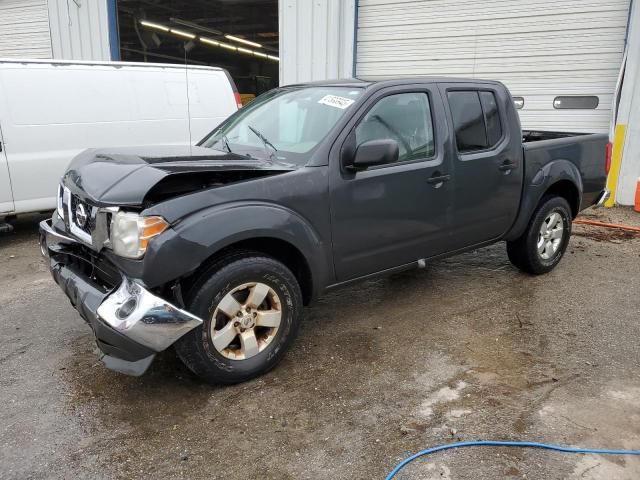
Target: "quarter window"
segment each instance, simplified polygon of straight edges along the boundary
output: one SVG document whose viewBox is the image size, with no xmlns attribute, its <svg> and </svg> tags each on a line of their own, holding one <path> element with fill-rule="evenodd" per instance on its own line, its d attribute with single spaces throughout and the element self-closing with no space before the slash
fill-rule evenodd
<svg viewBox="0 0 640 480">
<path fill-rule="evenodd" d="M 487 134 L 488 145 L 493 146 L 499 141 L 502 136 L 502 131 L 500 117 L 495 95 L 493 92 L 485 91 L 479 92 L 479 94 L 485 119 Z"/>
<path fill-rule="evenodd" d="M 426 93 L 402 93 L 388 96 L 380 99 L 355 129 L 356 141 L 357 146 L 367 141 L 381 139 L 391 139 L 397 142 L 399 147 L 399 162 L 428 158 L 434 156 L 434 135 L 429 100 Z"/>
<path fill-rule="evenodd" d="M 457 147 L 459 152 L 469 152 L 491 148 L 502 138 L 502 126 L 496 98 L 493 92 L 485 91 L 453 91 L 448 93 L 448 100 L 453 120 L 453 125 L 455 130 Z"/>
</svg>

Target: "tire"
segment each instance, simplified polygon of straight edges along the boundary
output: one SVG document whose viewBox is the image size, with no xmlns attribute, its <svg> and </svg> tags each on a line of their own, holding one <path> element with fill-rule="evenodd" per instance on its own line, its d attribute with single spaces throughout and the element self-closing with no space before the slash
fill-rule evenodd
<svg viewBox="0 0 640 480">
<path fill-rule="evenodd" d="M 564 198 L 555 196 L 546 196 L 541 201 L 532 218 L 527 230 L 516 240 L 507 242 L 507 251 L 509 259 L 513 265 L 525 272 L 536 275 L 549 272 L 557 265 L 563 256 L 570 240 L 572 216 L 570 206 Z M 561 229 L 559 223 L 552 229 L 547 228 L 549 220 L 553 222 L 556 218 L 554 214 L 559 216 L 562 222 Z M 543 223 L 545 227 L 548 238 L 542 235 Z M 561 238 L 554 238 L 561 233 Z M 538 251 L 541 244 L 543 251 Z M 555 239 L 560 241 L 555 245 Z"/>
<path fill-rule="evenodd" d="M 272 258 L 256 252 L 240 252 L 231 254 L 209 268 L 190 290 L 187 303 L 189 311 L 203 319 L 203 324 L 189 332 L 176 342 L 175 349 L 178 356 L 191 371 L 208 382 L 219 384 L 232 384 L 242 382 L 266 373 L 277 365 L 296 336 L 302 316 L 302 293 L 296 278 L 284 264 Z M 251 295 L 260 298 L 265 288 L 269 289 L 260 306 L 252 307 Z M 279 308 L 279 323 L 276 329 L 272 328 Z M 241 310 L 233 316 L 236 306 L 241 304 Z M 236 333 L 226 348 L 221 347 Z M 260 326 L 266 321 L 271 327 Z"/>
</svg>

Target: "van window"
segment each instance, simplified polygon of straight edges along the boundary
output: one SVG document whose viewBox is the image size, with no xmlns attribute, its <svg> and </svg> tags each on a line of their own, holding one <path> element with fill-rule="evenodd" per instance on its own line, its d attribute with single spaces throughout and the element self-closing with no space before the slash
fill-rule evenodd
<svg viewBox="0 0 640 480">
<path fill-rule="evenodd" d="M 426 93 L 402 93 L 387 96 L 378 101 L 367 114 L 355 130 L 357 146 L 366 141 L 381 139 L 392 139 L 398 143 L 399 151 L 398 162 L 432 157 L 434 153 L 434 138 L 431 114 L 428 97 Z"/>
<path fill-rule="evenodd" d="M 480 101 L 477 91 L 453 91 L 448 93 L 448 100 L 453 120 L 453 125 L 455 130 L 457 147 L 459 152 L 468 152 L 476 150 L 482 150 L 487 148 L 487 139 L 482 107 Z"/>
</svg>

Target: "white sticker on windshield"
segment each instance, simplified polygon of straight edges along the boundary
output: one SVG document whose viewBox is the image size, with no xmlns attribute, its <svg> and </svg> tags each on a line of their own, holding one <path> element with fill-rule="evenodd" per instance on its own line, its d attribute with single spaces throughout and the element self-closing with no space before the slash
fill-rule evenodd
<svg viewBox="0 0 640 480">
<path fill-rule="evenodd" d="M 326 95 L 318 101 L 318 103 L 342 109 L 346 109 L 352 104 L 353 104 L 355 100 L 339 96 L 331 95 Z"/>
</svg>

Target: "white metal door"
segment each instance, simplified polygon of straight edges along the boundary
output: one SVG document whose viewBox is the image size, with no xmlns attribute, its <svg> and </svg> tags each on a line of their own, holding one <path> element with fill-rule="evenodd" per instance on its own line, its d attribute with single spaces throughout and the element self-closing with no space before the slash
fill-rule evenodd
<svg viewBox="0 0 640 480">
<path fill-rule="evenodd" d="M 21 58 L 44 59 L 51 58 L 52 53 L 47 0 L 0 0 L 0 58 L 17 57 Z"/>
<path fill-rule="evenodd" d="M 365 79 L 378 79 L 403 76 L 439 75 L 501 80 L 511 91 L 513 96 L 524 98 L 524 107 L 519 111 L 523 128 L 583 132 L 608 132 L 613 94 L 622 58 L 630 0 L 489 0 L 485 2 L 471 2 L 467 0 L 407 0 L 400 3 L 393 0 L 359 0 L 357 50 L 357 77 Z M 554 109 L 554 98 L 567 95 L 598 96 L 598 106 L 594 109 Z"/>
<path fill-rule="evenodd" d="M 6 154 L 1 129 L 0 130 L 0 204 L 0 214 L 11 212 L 14 210 L 13 198 Z"/>
</svg>

